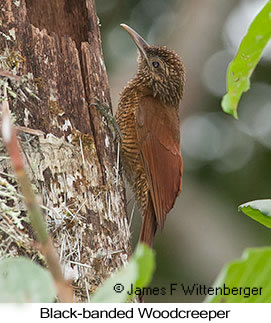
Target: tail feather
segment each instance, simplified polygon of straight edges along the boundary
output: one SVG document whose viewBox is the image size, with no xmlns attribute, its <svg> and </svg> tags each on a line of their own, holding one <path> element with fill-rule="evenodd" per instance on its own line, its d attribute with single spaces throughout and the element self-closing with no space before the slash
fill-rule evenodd
<svg viewBox="0 0 271 323">
<path fill-rule="evenodd" d="M 151 198 L 149 198 L 148 204 L 146 210 L 144 211 L 142 224 L 140 236 L 139 241 L 144 243 L 148 245 L 151 249 L 152 248 L 155 234 L 157 229 L 157 224 L 156 217 L 153 205 Z"/>
</svg>

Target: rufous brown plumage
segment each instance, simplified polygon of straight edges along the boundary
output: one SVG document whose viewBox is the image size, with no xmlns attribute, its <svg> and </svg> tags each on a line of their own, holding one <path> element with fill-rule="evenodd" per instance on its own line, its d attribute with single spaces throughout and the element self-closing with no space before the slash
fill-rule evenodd
<svg viewBox="0 0 271 323">
<path fill-rule="evenodd" d="M 143 221 L 140 236 L 141 241 L 152 247 L 157 227 L 162 229 L 167 215 L 174 205 L 177 197 L 181 193 L 182 175 L 182 161 L 180 149 L 179 103 L 182 98 L 185 79 L 184 66 L 177 53 L 165 47 L 151 46 L 129 26 L 122 24 L 135 43 L 139 50 L 138 63 L 138 70 L 134 78 L 128 82 L 121 95 L 116 116 L 116 120 L 122 134 L 121 143 L 121 159 L 125 174 L 132 188 L 143 215 Z"/>
</svg>

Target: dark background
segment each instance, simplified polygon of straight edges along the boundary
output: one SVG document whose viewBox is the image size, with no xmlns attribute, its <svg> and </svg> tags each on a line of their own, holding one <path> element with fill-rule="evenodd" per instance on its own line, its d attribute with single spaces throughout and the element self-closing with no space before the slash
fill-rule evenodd
<svg viewBox="0 0 271 323">
<path fill-rule="evenodd" d="M 228 262 L 240 257 L 244 250 L 249 247 L 269 245 L 271 240 L 270 231 L 238 211 L 238 205 L 251 200 L 271 197 L 270 187 L 271 179 L 270 169 L 271 153 L 271 75 L 271 49 L 267 49 L 252 78 L 251 90 L 242 97 L 240 104 L 238 121 L 222 112 L 220 102 L 226 88 L 226 67 L 233 57 L 250 23 L 266 1 L 248 0 L 239 1 L 233 0 L 143 0 L 139 1 L 125 0 L 96 0 L 98 14 L 101 24 L 102 44 L 110 83 L 114 112 L 117 107 L 119 94 L 126 83 L 136 72 L 136 47 L 128 35 L 118 24 L 126 23 L 137 31 L 151 44 L 165 45 L 176 50 L 182 57 L 186 67 L 187 77 L 184 100 L 181 105 L 181 146 L 184 162 L 183 191 L 167 220 L 163 233 L 157 233 L 155 244 L 157 267 L 151 286 L 164 287 L 168 288 L 170 283 L 180 283 L 192 285 L 196 283 L 212 285 L 223 266 Z M 146 302 L 203 302 L 204 296 L 186 296 L 180 291 L 176 291 L 173 296 L 153 296 L 144 298 Z M 133 239 L 136 244 L 141 219 L 137 209 L 132 220 Z M 129 214 L 133 207 L 134 199 L 129 202 Z M 132 194 L 128 191 L 128 199 Z"/>
</svg>

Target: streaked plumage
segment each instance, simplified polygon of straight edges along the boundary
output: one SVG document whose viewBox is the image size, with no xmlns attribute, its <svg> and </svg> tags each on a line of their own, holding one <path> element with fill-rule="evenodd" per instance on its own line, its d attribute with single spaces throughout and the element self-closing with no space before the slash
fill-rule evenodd
<svg viewBox="0 0 271 323">
<path fill-rule="evenodd" d="M 174 205 L 175 201 L 181 190 L 182 161 L 180 149 L 179 103 L 182 97 L 185 78 L 184 67 L 182 61 L 175 52 L 164 47 L 149 46 L 143 39 L 128 26 L 123 25 L 135 42 L 139 49 L 138 70 L 135 76 L 124 89 L 121 95 L 116 116 L 116 120 L 122 133 L 121 152 L 121 157 L 125 175 L 131 185 L 137 201 L 142 211 L 143 221 L 140 240 L 152 246 L 157 226 L 162 228 L 168 213 Z"/>
</svg>

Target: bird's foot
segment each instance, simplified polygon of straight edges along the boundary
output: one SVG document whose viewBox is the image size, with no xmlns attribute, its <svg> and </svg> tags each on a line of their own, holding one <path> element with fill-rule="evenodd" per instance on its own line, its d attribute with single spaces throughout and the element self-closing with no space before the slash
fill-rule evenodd
<svg viewBox="0 0 271 323">
<path fill-rule="evenodd" d="M 111 111 L 113 111 L 112 110 L 109 104 L 105 103 L 101 103 L 101 101 L 96 97 L 93 98 L 94 102 L 89 104 L 90 108 L 92 106 L 96 107 L 107 122 L 107 123 L 115 137 L 117 133 L 117 139 L 120 140 L 122 139 L 122 134 L 120 129 L 116 121 L 116 120 Z"/>
</svg>

